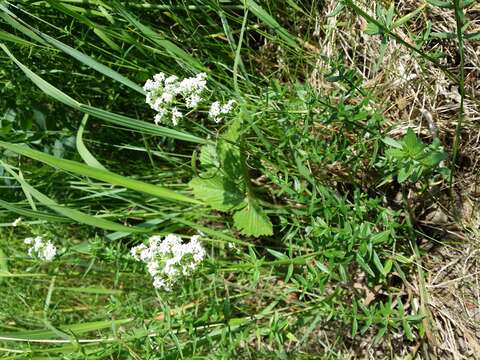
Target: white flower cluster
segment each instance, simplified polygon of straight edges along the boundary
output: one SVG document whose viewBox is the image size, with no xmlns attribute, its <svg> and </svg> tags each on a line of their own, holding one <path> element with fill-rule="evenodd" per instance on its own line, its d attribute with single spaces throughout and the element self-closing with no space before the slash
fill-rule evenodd
<svg viewBox="0 0 480 360">
<path fill-rule="evenodd" d="M 153 287 L 171 292 L 173 285 L 178 278 L 190 275 L 204 258 L 206 254 L 204 249 L 199 241 L 200 235 L 193 235 L 189 243 L 183 244 L 180 236 L 173 234 L 169 234 L 162 240 L 160 236 L 153 236 L 149 238 L 148 245 L 142 244 L 131 249 L 131 255 L 137 260 L 145 263 L 149 272 L 153 279 Z"/>
<path fill-rule="evenodd" d="M 55 257 L 57 250 L 49 239 L 46 243 L 41 236 L 36 236 L 35 238 L 29 237 L 24 240 L 24 244 L 32 245 L 28 251 L 28 255 L 32 257 L 36 257 L 41 260 L 47 261 L 51 261 Z"/>
<path fill-rule="evenodd" d="M 146 93 L 146 101 L 157 113 L 154 119 L 156 124 L 160 123 L 166 115 L 170 115 L 173 125 L 177 125 L 183 115 L 173 104 L 179 96 L 183 97 L 187 108 L 195 108 L 202 99 L 202 94 L 206 88 L 207 83 L 206 78 L 206 73 L 200 73 L 193 77 L 187 78 L 180 80 L 177 76 L 173 75 L 168 77 L 162 72 L 153 76 L 153 79 L 148 79 L 143 88 Z"/>
<path fill-rule="evenodd" d="M 222 121 L 223 119 L 221 115 L 223 115 L 229 113 L 233 108 L 235 101 L 231 100 L 226 103 L 222 105 L 219 101 L 216 101 L 212 103 L 209 111 L 209 118 L 211 118 L 214 122 L 218 123 Z"/>
</svg>

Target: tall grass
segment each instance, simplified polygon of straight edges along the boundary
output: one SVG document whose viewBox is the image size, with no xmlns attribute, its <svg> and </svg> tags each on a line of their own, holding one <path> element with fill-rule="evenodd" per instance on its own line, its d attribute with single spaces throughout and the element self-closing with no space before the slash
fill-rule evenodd
<svg viewBox="0 0 480 360">
<path fill-rule="evenodd" d="M 268 1 L 229 2 L 211 0 L 152 4 L 144 2 L 49 0 L 25 3 L 4 0 L 0 6 L 4 96 L 1 102 L 4 113 L 0 135 L 1 201 L 0 281 L 2 286 L 0 335 L 1 351 L 11 358 L 139 358 L 337 358 L 365 336 L 374 346 L 400 338 L 400 346 L 422 342 L 430 331 L 427 310 L 412 299 L 411 277 L 415 272 L 422 277 L 416 240 L 424 234 L 412 219 L 410 203 L 395 201 L 393 196 L 411 191 L 427 196 L 433 180 L 443 180 L 444 149 L 437 143 L 428 144 L 410 132 L 397 140 L 384 135 L 388 126 L 357 70 L 347 68 L 340 59 L 325 59 L 324 79 L 332 85 L 330 93 L 320 93 L 306 81 L 319 60 L 311 40 L 318 2 Z M 207 120 L 208 105 L 188 113 L 178 127 L 155 125 L 141 85 L 159 71 L 185 78 L 206 71 L 209 81 L 208 101 L 236 99 L 239 108 L 220 125 Z M 129 250 L 154 234 L 165 235 L 172 233 L 186 237 L 199 233 L 209 254 L 200 270 L 168 294 L 153 289 L 148 273 L 129 255 Z M 27 256 L 22 239 L 33 234 L 53 239 L 60 249 L 56 261 L 46 264 Z M 453 76 L 437 59 L 399 38 L 393 31 L 349 0 L 343 3 L 400 44 Z M 23 219 L 17 227 L 11 225 L 19 215 Z M 397 19 L 396 26 L 402 26 L 409 19 Z"/>
</svg>

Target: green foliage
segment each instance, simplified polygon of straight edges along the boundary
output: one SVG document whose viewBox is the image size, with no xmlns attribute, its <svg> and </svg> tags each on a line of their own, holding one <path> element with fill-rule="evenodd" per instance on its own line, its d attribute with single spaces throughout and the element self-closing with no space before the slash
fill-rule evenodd
<svg viewBox="0 0 480 360">
<path fill-rule="evenodd" d="M 328 66 L 320 70 L 331 91 L 320 93 L 306 81 L 318 66 L 318 53 L 306 51 L 318 19 L 310 13 L 316 6 L 292 0 L 228 2 L 211 0 L 179 2 L 51 1 L 1 3 L 0 35 L 2 67 L 0 150 L 2 155 L 0 213 L 1 349 L 11 357 L 93 358 L 194 358 L 216 355 L 220 358 L 263 358 L 342 357 L 344 347 L 373 335 L 377 343 L 394 336 L 404 342 L 424 341 L 423 309 L 415 310 L 402 288 L 409 288 L 419 257 L 411 251 L 418 231 L 405 217 L 409 209 L 385 200 L 398 186 L 393 179 L 415 191 L 416 185 L 446 171 L 441 164 L 448 157 L 437 139 L 427 145 L 410 131 L 400 141 L 384 137 L 386 126 L 371 92 L 364 88 L 364 74 L 343 64 L 342 58 L 321 58 Z M 153 125 L 151 111 L 145 103 L 141 83 L 159 71 L 181 77 L 207 71 L 211 100 L 236 99 L 240 109 L 219 126 L 207 119 L 207 104 L 188 114 L 176 129 Z M 158 293 L 151 285 L 148 273 L 131 258 L 128 250 L 151 234 L 200 234 L 209 256 L 199 271 L 171 293 Z M 420 14 L 420 9 L 398 19 L 393 8 L 378 7 L 375 16 L 368 17 L 367 33 L 383 37 L 382 52 L 389 37 L 404 43 L 393 32 Z M 27 256 L 23 238 L 41 233 L 62 248 L 56 261 L 46 265 Z M 328 347 L 315 342 L 317 331 L 334 327 Z M 365 16 L 353 1 L 345 0 L 329 15 L 334 16 L 349 8 Z M 18 216 L 24 217 L 17 227 L 10 226 Z M 422 50 L 411 45 L 417 54 Z"/>
<path fill-rule="evenodd" d="M 242 119 L 246 116 L 244 109 L 230 124 L 227 131 L 219 138 L 217 148 L 211 145 L 203 145 L 200 154 L 200 163 L 204 170 L 199 176 L 192 179 L 189 183 L 195 197 L 214 209 L 222 211 L 236 211 L 233 217 L 235 225 L 243 235 L 256 237 L 273 234 L 273 226 L 261 208 L 251 188 L 250 180 L 242 151 Z"/>
<path fill-rule="evenodd" d="M 431 144 L 427 145 L 420 140 L 410 128 L 402 140 L 398 141 L 391 138 L 386 138 L 382 141 L 391 148 L 385 150 L 385 166 L 396 173 L 398 183 L 403 183 L 408 181 L 414 183 L 422 179 L 426 179 L 436 172 L 442 173 L 445 175 L 448 170 L 447 168 L 440 166 L 441 162 L 447 159 L 447 155 L 443 149 L 438 138 L 435 138 Z"/>
</svg>

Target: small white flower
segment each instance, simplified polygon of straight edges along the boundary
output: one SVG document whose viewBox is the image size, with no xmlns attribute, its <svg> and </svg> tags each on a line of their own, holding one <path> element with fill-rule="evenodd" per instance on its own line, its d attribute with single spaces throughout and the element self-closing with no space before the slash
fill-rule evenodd
<svg viewBox="0 0 480 360">
<path fill-rule="evenodd" d="M 34 240 L 34 238 L 30 237 L 28 237 L 24 239 L 24 243 L 27 244 L 32 244 Z"/>
<path fill-rule="evenodd" d="M 193 235 L 188 243 L 183 243 L 180 236 L 173 234 L 169 234 L 162 241 L 160 236 L 153 236 L 149 238 L 148 246 L 141 244 L 129 250 L 134 258 L 145 263 L 148 271 L 153 279 L 153 284 L 155 288 L 163 289 L 166 291 L 170 291 L 172 285 L 180 278 L 190 275 L 205 257 L 206 253 L 199 240 L 200 235 Z"/>
<path fill-rule="evenodd" d="M 172 122 L 175 127 L 178 123 L 178 120 L 183 117 L 183 114 L 175 107 L 173 107 L 172 110 Z"/>
<path fill-rule="evenodd" d="M 48 261 L 52 261 L 55 256 L 56 256 L 57 250 L 51 241 L 44 242 L 43 237 L 39 236 L 33 238 L 29 237 L 24 240 L 24 244 L 32 245 L 28 250 L 28 256 L 36 257 L 41 260 Z"/>
<path fill-rule="evenodd" d="M 224 115 L 232 111 L 235 101 L 233 100 L 229 100 L 228 102 L 222 105 L 219 101 L 216 101 L 211 104 L 208 116 L 215 122 L 218 123 L 222 121 L 223 119 L 221 115 Z"/>
<path fill-rule="evenodd" d="M 13 221 L 11 225 L 12 227 L 16 227 L 22 222 L 22 218 L 20 217 Z"/>
<path fill-rule="evenodd" d="M 42 256 L 39 257 L 43 258 L 46 261 L 51 261 L 55 257 L 57 249 L 56 248 L 51 242 L 50 240 L 49 240 L 42 250 Z"/>
<path fill-rule="evenodd" d="M 153 118 L 156 124 L 160 123 L 167 113 L 171 113 L 172 124 L 177 125 L 179 120 L 182 116 L 176 107 L 170 108 L 179 98 L 183 98 L 185 105 L 189 108 L 195 108 L 202 100 L 202 93 L 205 91 L 207 83 L 206 79 L 207 75 L 203 73 L 198 74 L 194 77 L 187 78 L 180 80 L 177 76 L 173 75 L 166 77 L 165 73 L 158 73 L 153 76 L 153 78 L 146 81 L 143 88 L 146 93 L 146 104 L 159 113 Z"/>
</svg>

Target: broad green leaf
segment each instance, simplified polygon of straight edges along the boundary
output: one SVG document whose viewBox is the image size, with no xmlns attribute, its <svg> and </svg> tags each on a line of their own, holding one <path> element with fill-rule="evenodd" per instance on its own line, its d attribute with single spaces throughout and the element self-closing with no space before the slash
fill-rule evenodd
<svg viewBox="0 0 480 360">
<path fill-rule="evenodd" d="M 105 219 L 89 215 L 74 209 L 67 208 L 59 204 L 33 187 L 19 176 L 7 165 L 1 162 L 0 162 L 4 167 L 17 181 L 21 183 L 22 187 L 41 203 L 45 206 L 57 212 L 62 215 L 71 219 L 77 222 L 86 224 L 92 226 L 114 231 L 143 232 L 148 232 L 148 230 L 139 228 L 124 226 Z"/>
<path fill-rule="evenodd" d="M 445 152 L 439 152 L 435 151 L 430 154 L 420 162 L 424 165 L 428 167 L 434 167 L 438 165 L 441 161 L 446 160 L 447 156 Z"/>
<path fill-rule="evenodd" d="M 220 138 L 218 146 L 218 154 L 223 172 L 234 181 L 242 181 L 244 175 L 243 170 L 243 165 L 241 161 L 240 144 L 240 136 L 242 121 L 241 117 L 246 115 L 242 112 L 239 117 L 238 115 L 229 126 L 228 130 Z"/>
<path fill-rule="evenodd" d="M 192 189 L 195 198 L 202 200 L 207 205 L 215 209 L 222 211 L 227 211 L 231 210 L 240 204 L 241 204 L 245 197 L 245 194 L 240 190 L 235 182 L 224 176 L 218 174 L 211 177 L 202 179 L 203 178 L 196 177 L 189 182 L 189 185 Z"/>
<path fill-rule="evenodd" d="M 92 167 L 104 170 L 107 170 L 89 151 L 84 144 L 83 139 L 84 128 L 85 128 L 88 118 L 88 114 L 85 114 L 78 129 L 76 139 L 76 144 L 77 150 L 79 154 L 86 164 Z"/>
<path fill-rule="evenodd" d="M 273 235 L 273 226 L 268 217 L 261 208 L 257 205 L 252 202 L 254 201 L 249 201 L 246 206 L 242 209 L 236 212 L 233 217 L 235 226 L 238 228 L 243 235 L 256 237 Z"/>
<path fill-rule="evenodd" d="M 415 156 L 416 155 L 423 149 L 423 145 L 420 140 L 419 140 L 415 134 L 412 129 L 408 129 L 403 141 L 405 148 L 411 156 Z"/>
<path fill-rule="evenodd" d="M 110 184 L 124 187 L 132 190 L 149 194 L 161 198 L 172 201 L 177 201 L 198 204 L 202 203 L 192 198 L 163 187 L 128 178 L 109 171 L 94 168 L 75 161 L 58 158 L 27 147 L 0 141 L 0 146 L 6 149 L 42 162 L 65 171 L 69 171 L 82 176 L 87 176 Z"/>
<path fill-rule="evenodd" d="M 201 147 L 199 159 L 200 159 L 200 164 L 205 168 L 219 168 L 220 164 L 217 153 L 217 149 L 215 145 L 211 144 L 206 144 Z"/>
</svg>

